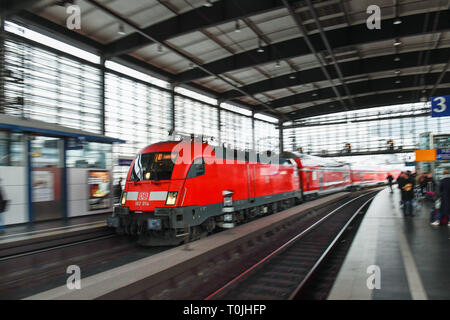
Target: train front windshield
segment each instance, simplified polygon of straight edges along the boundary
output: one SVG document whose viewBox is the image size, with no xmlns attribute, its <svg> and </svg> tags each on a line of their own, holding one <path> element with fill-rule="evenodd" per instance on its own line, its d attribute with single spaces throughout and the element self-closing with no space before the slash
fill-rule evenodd
<svg viewBox="0 0 450 320">
<path fill-rule="evenodd" d="M 134 163 L 133 169 L 131 173 L 130 179 L 133 181 L 142 181 L 151 180 L 155 181 L 160 180 L 170 180 L 171 178 L 177 154 L 173 152 L 155 152 L 153 153 L 139 154 L 136 159 Z"/>
</svg>

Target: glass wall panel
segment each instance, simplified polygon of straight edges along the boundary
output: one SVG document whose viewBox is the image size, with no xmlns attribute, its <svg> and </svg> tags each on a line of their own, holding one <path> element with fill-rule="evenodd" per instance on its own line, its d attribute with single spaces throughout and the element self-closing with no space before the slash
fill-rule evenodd
<svg viewBox="0 0 450 320">
<path fill-rule="evenodd" d="M 219 134 L 218 123 L 218 108 L 214 106 L 182 96 L 176 95 L 175 98 L 175 128 L 176 132 L 185 135 L 195 134 L 197 136 L 214 137 L 213 144 L 217 143 Z"/>
<path fill-rule="evenodd" d="M 96 133 L 101 133 L 102 126 L 101 111 L 101 74 L 99 68 L 87 63 L 44 49 L 14 38 L 6 38 L 5 43 L 5 113 L 62 125 Z"/>
<path fill-rule="evenodd" d="M 229 147 L 243 150 L 246 149 L 252 149 L 252 141 L 253 137 L 252 132 L 252 121 L 251 117 L 249 117 L 224 110 L 221 110 L 221 142 L 225 143 Z"/>
<path fill-rule="evenodd" d="M 88 168 L 107 169 L 111 168 L 112 162 L 112 145 L 107 143 L 85 142 L 75 147 L 69 147 L 66 154 L 66 166 L 70 168 Z"/>
<path fill-rule="evenodd" d="M 279 132 L 275 124 L 270 123 L 254 119 L 254 136 L 255 144 L 254 148 L 257 152 L 261 152 L 269 150 L 275 152 L 279 152 Z"/>
<path fill-rule="evenodd" d="M 14 133 L 6 131 L 0 131 L 0 166 L 25 166 L 25 155 L 24 150 L 25 148 L 24 135 L 20 133 Z"/>
<path fill-rule="evenodd" d="M 350 143 L 353 151 L 374 151 L 387 149 L 387 140 L 393 139 L 395 148 L 413 149 L 418 146 L 420 133 L 428 131 L 435 133 L 448 133 L 450 126 L 450 118 L 430 118 L 429 113 L 429 103 L 417 103 L 413 104 L 398 105 L 340 113 L 303 119 L 299 123 L 300 127 L 283 130 L 284 150 L 295 150 L 299 147 L 303 147 L 303 151 L 317 154 L 332 153 L 337 153 L 343 150 L 345 143 Z"/>
<path fill-rule="evenodd" d="M 111 72 L 107 72 L 105 78 L 105 135 L 125 140 L 127 142 L 123 144 L 115 144 L 113 148 L 114 158 L 114 165 L 115 181 L 121 176 L 125 177 L 129 167 L 117 165 L 119 158 L 132 158 L 143 148 L 150 144 L 168 139 L 172 121 L 170 102 L 170 93 L 139 81 L 120 76 Z"/>
</svg>

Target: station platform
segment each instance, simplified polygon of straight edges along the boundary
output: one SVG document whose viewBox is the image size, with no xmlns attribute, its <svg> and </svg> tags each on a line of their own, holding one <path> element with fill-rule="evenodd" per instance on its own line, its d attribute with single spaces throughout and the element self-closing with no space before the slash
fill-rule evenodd
<svg viewBox="0 0 450 320">
<path fill-rule="evenodd" d="M 393 186 L 394 193 L 390 193 L 388 187 L 377 194 L 365 215 L 330 293 L 328 300 L 427 300 L 450 299 L 450 228 L 446 226 L 431 226 L 429 220 L 432 207 L 430 203 L 417 203 L 414 209 L 414 216 L 404 216 L 400 204 L 400 191 L 397 186 Z"/>
<path fill-rule="evenodd" d="M 17 225 L 5 226 L 2 233 L 0 233 L 0 250 L 13 244 L 28 242 L 37 242 L 45 238 L 68 234 L 68 233 L 84 231 L 96 228 L 106 227 L 106 217 L 112 213 L 103 213 L 99 214 L 89 215 L 64 219 L 53 220 L 49 221 L 35 222 Z"/>
</svg>

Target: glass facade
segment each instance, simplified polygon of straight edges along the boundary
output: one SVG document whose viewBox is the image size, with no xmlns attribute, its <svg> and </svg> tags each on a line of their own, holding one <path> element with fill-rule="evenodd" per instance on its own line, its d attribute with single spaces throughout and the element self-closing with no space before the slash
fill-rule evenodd
<svg viewBox="0 0 450 320">
<path fill-rule="evenodd" d="M 239 149 L 243 150 L 248 149 L 252 149 L 253 132 L 252 129 L 252 118 L 247 116 L 242 115 L 222 109 L 220 112 L 221 133 L 221 142 L 226 144 L 227 147 Z"/>
<path fill-rule="evenodd" d="M 6 131 L 0 131 L 0 166 L 25 166 L 25 154 L 24 156 L 25 148 L 24 135 L 20 133 L 13 133 Z"/>
<path fill-rule="evenodd" d="M 74 147 L 69 147 L 66 154 L 66 166 L 69 168 L 89 168 L 106 169 L 111 168 L 112 164 L 112 144 L 93 142 L 84 142 Z"/>
<path fill-rule="evenodd" d="M 259 120 L 254 120 L 254 137 L 255 147 L 254 147 L 257 152 L 261 152 L 269 150 L 279 152 L 279 132 L 275 124 L 266 122 Z"/>
<path fill-rule="evenodd" d="M 141 149 L 150 144 L 160 141 L 167 140 L 169 131 L 172 125 L 172 119 L 170 101 L 170 92 L 158 89 L 148 84 L 134 80 L 109 72 L 105 74 L 105 135 L 128 141 L 123 144 L 116 144 L 113 146 L 114 162 L 114 172 L 117 177 L 124 177 L 128 170 L 128 166 L 117 166 L 119 158 L 133 158 Z"/>
<path fill-rule="evenodd" d="M 6 114 L 21 116 L 27 118 L 45 121 L 96 133 L 101 133 L 101 103 L 100 70 L 96 67 L 65 56 L 33 45 L 27 42 L 11 38 L 6 38 L 5 43 L 4 63 L 5 67 L 5 99 L 4 110 Z"/>
<path fill-rule="evenodd" d="M 185 96 L 175 95 L 175 129 L 177 133 L 184 135 L 194 134 L 198 136 L 202 135 L 209 138 L 211 137 L 215 139 L 210 143 L 217 144 L 219 136 L 218 119 L 218 107 L 199 101 L 191 99 Z"/>
<path fill-rule="evenodd" d="M 352 152 L 360 152 L 386 150 L 388 140 L 393 140 L 395 149 L 415 149 L 419 147 L 421 133 L 429 131 L 433 133 L 448 133 L 450 126 L 450 118 L 430 118 L 428 103 L 416 103 L 412 104 L 398 105 L 340 113 L 303 119 L 300 127 L 283 130 L 284 149 L 288 151 L 295 150 L 299 147 L 303 147 L 303 151 L 316 154 L 337 153 L 342 152 L 346 143 L 350 143 Z"/>
</svg>

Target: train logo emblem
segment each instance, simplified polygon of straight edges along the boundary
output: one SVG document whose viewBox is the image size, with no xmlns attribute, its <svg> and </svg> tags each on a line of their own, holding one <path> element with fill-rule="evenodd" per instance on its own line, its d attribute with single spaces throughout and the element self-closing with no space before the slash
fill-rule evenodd
<svg viewBox="0 0 450 320">
<path fill-rule="evenodd" d="M 149 198 L 149 192 L 140 192 L 139 195 L 138 200 L 143 201 L 148 200 Z"/>
</svg>

